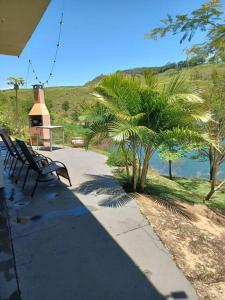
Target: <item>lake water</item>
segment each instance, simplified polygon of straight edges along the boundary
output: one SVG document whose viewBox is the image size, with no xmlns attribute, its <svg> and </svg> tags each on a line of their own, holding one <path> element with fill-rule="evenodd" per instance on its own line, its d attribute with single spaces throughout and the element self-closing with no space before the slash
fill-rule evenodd
<svg viewBox="0 0 225 300">
<path fill-rule="evenodd" d="M 172 165 L 172 168 L 173 176 L 184 177 L 195 177 L 200 178 L 209 179 L 209 161 L 194 160 L 186 158 L 183 159 L 174 161 Z M 150 162 L 150 168 L 156 170 L 161 174 L 164 175 L 168 175 L 168 162 L 159 158 L 157 151 L 153 156 Z M 225 177 L 225 163 L 223 163 L 220 168 L 218 172 L 218 179 L 224 179 Z"/>
</svg>

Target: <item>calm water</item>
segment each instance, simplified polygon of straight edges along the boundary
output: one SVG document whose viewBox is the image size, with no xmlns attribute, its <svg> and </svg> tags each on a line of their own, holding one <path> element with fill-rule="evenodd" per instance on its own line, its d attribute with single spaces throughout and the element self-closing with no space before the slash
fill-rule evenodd
<svg viewBox="0 0 225 300">
<path fill-rule="evenodd" d="M 175 176 L 195 177 L 207 179 L 209 178 L 209 165 L 208 161 L 202 161 L 185 158 L 185 159 L 178 160 L 173 162 L 172 169 L 174 177 Z M 168 175 L 168 164 L 169 163 L 164 160 L 160 159 L 157 153 L 155 153 L 150 162 L 150 168 L 153 169 L 157 170 L 160 174 L 167 175 Z M 225 178 L 225 163 L 223 163 L 220 168 L 218 174 L 218 179 L 220 179 Z"/>
</svg>

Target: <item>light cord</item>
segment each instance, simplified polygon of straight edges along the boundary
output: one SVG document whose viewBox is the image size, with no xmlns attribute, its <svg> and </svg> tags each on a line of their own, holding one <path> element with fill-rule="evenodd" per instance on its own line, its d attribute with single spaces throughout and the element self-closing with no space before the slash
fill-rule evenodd
<svg viewBox="0 0 225 300">
<path fill-rule="evenodd" d="M 59 29 L 58 36 L 55 53 L 53 59 L 52 64 L 50 70 L 50 72 L 46 80 L 45 81 L 41 81 L 40 78 L 37 73 L 35 69 L 31 59 L 29 59 L 28 64 L 28 69 L 27 74 L 26 85 L 27 87 L 27 82 L 29 74 L 30 69 L 30 67 L 35 77 L 35 79 L 40 83 L 38 84 L 42 84 L 43 86 L 48 84 L 50 79 L 52 78 L 54 70 L 58 55 L 59 48 L 61 45 L 61 40 L 63 21 L 63 16 L 64 18 L 63 12 L 62 12 L 59 24 Z"/>
</svg>

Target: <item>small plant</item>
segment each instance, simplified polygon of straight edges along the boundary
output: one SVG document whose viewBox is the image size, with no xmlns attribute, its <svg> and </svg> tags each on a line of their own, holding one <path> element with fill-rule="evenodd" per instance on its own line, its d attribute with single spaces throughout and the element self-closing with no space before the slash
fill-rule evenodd
<svg viewBox="0 0 225 300">
<path fill-rule="evenodd" d="M 62 109 L 66 112 L 69 110 L 70 106 L 68 101 L 67 100 L 63 102 L 62 105 Z"/>
<path fill-rule="evenodd" d="M 126 161 L 123 153 L 121 149 L 119 147 L 118 149 L 114 151 L 109 153 L 107 163 L 109 166 L 124 167 L 126 166 Z M 132 154 L 130 151 L 128 154 L 128 165 L 131 166 L 132 164 Z"/>
</svg>

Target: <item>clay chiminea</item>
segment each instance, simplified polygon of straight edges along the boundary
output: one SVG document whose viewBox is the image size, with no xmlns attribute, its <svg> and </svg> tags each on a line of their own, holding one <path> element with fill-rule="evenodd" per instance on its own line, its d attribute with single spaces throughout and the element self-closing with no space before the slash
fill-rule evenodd
<svg viewBox="0 0 225 300">
<path fill-rule="evenodd" d="M 48 110 L 45 103 L 43 85 L 33 85 L 34 100 L 34 104 L 31 110 L 28 115 L 29 115 L 29 125 L 30 141 L 31 145 L 36 145 L 37 143 L 37 134 L 39 141 L 39 145 L 43 145 L 45 146 L 49 145 L 49 140 L 50 136 L 49 134 L 49 130 L 44 128 L 36 128 L 36 126 L 50 126 L 51 124 L 49 111 Z"/>
</svg>

